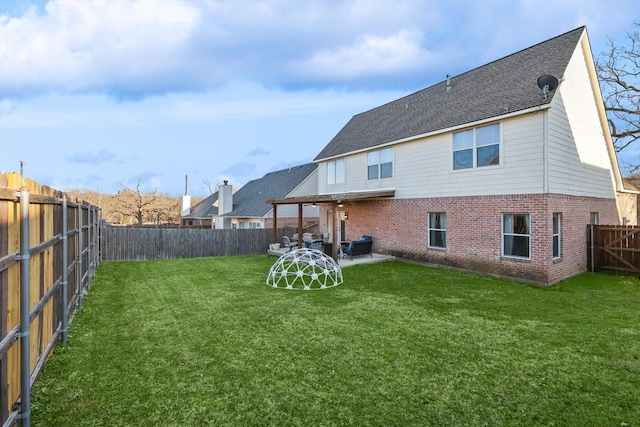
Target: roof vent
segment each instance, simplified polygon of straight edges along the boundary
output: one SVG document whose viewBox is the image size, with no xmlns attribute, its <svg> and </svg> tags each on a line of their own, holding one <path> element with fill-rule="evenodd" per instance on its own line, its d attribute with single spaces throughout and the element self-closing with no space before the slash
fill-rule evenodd
<svg viewBox="0 0 640 427">
<path fill-rule="evenodd" d="M 541 75 L 537 81 L 538 86 L 542 91 L 544 100 L 548 100 L 547 99 L 548 92 L 555 90 L 558 86 L 559 82 L 557 78 L 551 75 Z"/>
<path fill-rule="evenodd" d="M 446 86 L 446 90 L 448 93 L 451 89 L 451 76 L 452 75 L 448 74 L 445 76 L 447 77 Z"/>
</svg>

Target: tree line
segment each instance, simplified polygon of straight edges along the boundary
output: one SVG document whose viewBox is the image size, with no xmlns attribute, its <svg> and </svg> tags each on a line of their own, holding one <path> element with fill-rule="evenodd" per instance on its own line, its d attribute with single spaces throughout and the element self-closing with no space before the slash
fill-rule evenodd
<svg viewBox="0 0 640 427">
<path fill-rule="evenodd" d="M 71 200 L 83 200 L 101 208 L 103 220 L 109 224 L 126 225 L 142 225 L 147 224 L 159 226 L 164 225 L 178 225 L 180 221 L 180 197 L 171 196 L 167 193 L 161 193 L 156 190 L 152 191 L 143 191 L 143 182 L 139 180 L 134 188 L 121 184 L 121 189 L 115 194 L 107 194 L 96 191 L 84 189 L 73 189 L 66 192 Z M 192 206 L 204 199 L 203 197 L 190 197 Z"/>
</svg>

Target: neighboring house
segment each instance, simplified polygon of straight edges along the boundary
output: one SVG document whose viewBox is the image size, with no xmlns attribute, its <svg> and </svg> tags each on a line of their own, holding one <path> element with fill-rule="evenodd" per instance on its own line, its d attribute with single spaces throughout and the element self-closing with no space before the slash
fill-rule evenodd
<svg viewBox="0 0 640 427">
<path fill-rule="evenodd" d="M 192 207 L 190 207 L 190 197 L 187 195 L 182 196 L 181 203 L 181 226 L 188 227 L 213 228 L 215 220 L 218 216 L 218 191 L 217 191 Z"/>
<path fill-rule="evenodd" d="M 219 187 L 220 198 L 219 203 L 219 210 L 215 228 L 273 228 L 273 207 L 266 203 L 266 199 L 301 196 L 318 193 L 317 165 L 313 162 L 303 165 L 292 167 L 269 173 L 259 179 L 253 180 L 247 183 L 234 194 L 230 196 L 229 185 L 224 185 Z M 291 226 L 296 226 L 298 219 L 298 205 L 279 205 L 277 209 L 277 215 L 278 227 Z M 309 205 L 302 208 L 303 225 L 317 226 L 319 208 Z"/>
<path fill-rule="evenodd" d="M 586 226 L 591 222 L 622 224 L 617 203 L 625 204 L 638 196 L 636 191 L 624 189 L 608 127 L 586 28 L 582 27 L 493 62 L 353 117 L 315 158 L 318 165 L 318 202 L 324 201 L 320 214 L 320 230 L 335 230 L 336 221 L 343 222 L 347 240 L 373 235 L 375 252 L 514 277 L 549 284 L 587 270 Z M 270 201 L 274 203 L 310 201 L 314 198 Z"/>
</svg>

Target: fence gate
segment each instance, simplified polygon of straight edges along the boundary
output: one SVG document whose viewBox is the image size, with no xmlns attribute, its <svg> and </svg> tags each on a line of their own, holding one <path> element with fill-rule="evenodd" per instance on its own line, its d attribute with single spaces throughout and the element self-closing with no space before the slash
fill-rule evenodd
<svg viewBox="0 0 640 427">
<path fill-rule="evenodd" d="M 588 254 L 590 269 L 592 271 L 626 274 L 640 274 L 640 226 L 604 225 L 589 225 L 587 230 Z"/>
</svg>

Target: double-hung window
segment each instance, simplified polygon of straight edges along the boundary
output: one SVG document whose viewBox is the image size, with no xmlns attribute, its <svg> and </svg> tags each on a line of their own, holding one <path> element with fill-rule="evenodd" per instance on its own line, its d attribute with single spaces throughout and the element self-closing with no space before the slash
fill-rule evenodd
<svg viewBox="0 0 640 427">
<path fill-rule="evenodd" d="M 453 169 L 463 169 L 496 165 L 500 164 L 500 148 L 501 136 L 500 123 L 490 125 L 453 133 Z"/>
<path fill-rule="evenodd" d="M 552 237 L 553 243 L 553 258 L 560 258 L 561 254 L 561 223 L 562 217 L 561 213 L 553 213 Z"/>
<path fill-rule="evenodd" d="M 503 229 L 502 233 L 503 241 L 503 256 L 509 257 L 526 258 L 530 258 L 530 244 L 531 240 L 530 229 L 530 214 L 503 214 Z"/>
<path fill-rule="evenodd" d="M 345 182 L 345 159 L 338 159 L 331 161 L 327 162 L 327 184 L 340 184 Z"/>
<path fill-rule="evenodd" d="M 446 213 L 442 213 L 429 213 L 428 234 L 429 238 L 428 245 L 429 247 L 438 248 L 446 248 Z"/>
<path fill-rule="evenodd" d="M 393 147 L 375 151 L 367 153 L 368 179 L 371 180 L 383 178 L 389 178 L 393 176 Z"/>
</svg>

